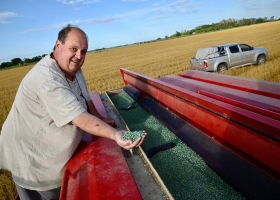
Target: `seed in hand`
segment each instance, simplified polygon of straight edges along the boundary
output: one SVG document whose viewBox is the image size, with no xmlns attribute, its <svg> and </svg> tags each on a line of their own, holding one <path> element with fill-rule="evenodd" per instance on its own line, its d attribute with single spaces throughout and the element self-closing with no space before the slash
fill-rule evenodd
<svg viewBox="0 0 280 200">
<path fill-rule="evenodd" d="M 125 131 L 122 137 L 122 138 L 124 141 L 127 140 L 131 140 L 133 142 L 138 139 L 138 138 L 143 136 L 145 133 L 145 131 Z"/>
</svg>

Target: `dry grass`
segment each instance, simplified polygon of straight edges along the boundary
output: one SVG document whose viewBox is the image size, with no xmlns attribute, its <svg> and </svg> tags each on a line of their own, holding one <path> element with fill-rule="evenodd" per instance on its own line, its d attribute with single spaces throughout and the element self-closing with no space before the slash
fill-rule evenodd
<svg viewBox="0 0 280 200">
<path fill-rule="evenodd" d="M 98 53 L 88 53 L 83 69 L 88 85 L 90 91 L 97 91 L 100 93 L 114 89 L 121 88 L 123 84 L 119 71 L 120 68 L 126 68 L 146 75 L 155 78 L 170 74 L 176 75 L 183 71 L 189 70 L 190 65 L 189 61 L 195 54 L 198 48 L 210 46 L 224 43 L 239 42 L 245 42 L 254 46 L 258 46 L 265 47 L 268 51 L 269 57 L 265 65 L 259 66 L 244 67 L 227 71 L 226 74 L 231 75 L 270 81 L 280 82 L 280 21 L 250 26 L 192 36 L 138 45 L 129 46 L 106 50 Z M 32 66 L 17 68 L 4 71 L 0 71 L 0 78 L 1 82 L 0 91 L 1 96 L 0 105 L 1 114 L 0 117 L 0 127 L 1 127 L 9 111 L 19 84 L 24 75 L 30 70 Z M 0 171 L 0 199 L 6 195 L 13 194 L 15 190 L 10 181 L 10 174 L 6 172 Z"/>
<path fill-rule="evenodd" d="M 9 200 L 9 199 L 13 200 L 15 196 L 16 192 L 16 188 L 11 178 L 11 173 L 5 170 L 0 169 L 0 199 L 3 200 Z"/>
</svg>

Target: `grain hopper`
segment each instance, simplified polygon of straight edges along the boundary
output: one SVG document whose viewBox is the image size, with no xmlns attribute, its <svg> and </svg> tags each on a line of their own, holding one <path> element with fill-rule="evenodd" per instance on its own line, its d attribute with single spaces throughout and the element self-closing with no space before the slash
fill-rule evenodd
<svg viewBox="0 0 280 200">
<path fill-rule="evenodd" d="M 106 92 L 105 94 L 92 93 L 92 98 L 99 111 L 105 116 L 109 115 L 116 119 L 119 129 L 138 129 L 142 127 L 148 132 L 147 138 L 140 148 L 132 152 L 122 151 L 115 143 L 105 139 L 85 135 L 76 153 L 66 166 L 62 187 L 61 200 L 70 199 L 193 199 L 280 199 L 280 83 L 269 82 L 197 71 L 190 71 L 182 72 L 178 76 L 168 75 L 156 79 L 122 68 L 120 72 L 124 83 L 124 88 Z"/>
</svg>

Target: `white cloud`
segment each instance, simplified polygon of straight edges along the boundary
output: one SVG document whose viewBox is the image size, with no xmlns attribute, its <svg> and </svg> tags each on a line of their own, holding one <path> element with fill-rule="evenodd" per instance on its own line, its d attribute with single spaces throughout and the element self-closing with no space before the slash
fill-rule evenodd
<svg viewBox="0 0 280 200">
<path fill-rule="evenodd" d="M 11 18 L 20 17 L 23 17 L 17 13 L 13 12 L 0 12 L 0 24 L 7 24 L 12 22 L 8 20 Z"/>
<path fill-rule="evenodd" d="M 269 1 L 265 0 L 240 0 L 235 2 L 241 12 L 245 18 L 249 18 L 251 17 L 255 18 L 260 17 L 271 17 L 270 14 L 272 12 L 277 8 L 279 9 L 280 7 L 280 1 L 278 0 L 273 0 Z"/>
<path fill-rule="evenodd" d="M 158 2 L 152 5 L 155 6 L 159 6 L 161 4 L 165 3 L 165 0 L 164 1 Z"/>
<path fill-rule="evenodd" d="M 24 34 L 32 32 L 38 32 L 42 31 L 55 29 L 60 28 L 67 26 L 67 24 L 71 24 L 76 25 L 82 24 L 81 20 L 74 20 L 76 21 L 71 21 L 63 23 L 55 24 L 51 26 L 47 27 L 39 28 L 30 29 L 20 32 L 20 34 Z"/>
<path fill-rule="evenodd" d="M 97 2 L 101 2 L 101 0 L 57 0 L 58 2 L 62 2 L 64 4 L 76 5 L 81 3 L 82 4 L 92 4 Z"/>
<path fill-rule="evenodd" d="M 36 28 L 27 30 L 20 32 L 22 34 L 47 30 L 59 28 L 61 28 L 68 24 L 78 25 L 85 24 L 101 24 L 110 23 L 124 19 L 127 19 L 135 17 L 144 16 L 150 13 L 154 13 L 154 17 L 148 16 L 147 15 L 146 19 L 158 19 L 162 18 L 171 17 L 175 15 L 180 15 L 186 13 L 192 13 L 205 3 L 206 2 L 193 3 L 192 0 L 179 0 L 177 1 L 166 5 L 158 6 L 154 6 L 146 8 L 118 14 L 112 15 L 96 18 L 91 18 L 84 20 L 75 20 L 54 25 L 49 27 L 41 28 Z M 75 0 L 75 2 L 81 2 L 85 0 L 83 0 Z M 66 1 L 68 0 L 60 0 L 61 1 Z M 71 0 L 72 1 L 74 2 L 74 0 Z M 71 1 L 69 0 L 68 1 L 69 2 Z"/>
</svg>

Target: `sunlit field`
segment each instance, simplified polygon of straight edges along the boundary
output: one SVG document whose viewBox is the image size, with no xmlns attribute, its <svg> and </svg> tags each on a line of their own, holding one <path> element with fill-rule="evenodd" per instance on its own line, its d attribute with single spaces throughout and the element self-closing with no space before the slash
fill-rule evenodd
<svg viewBox="0 0 280 200">
<path fill-rule="evenodd" d="M 229 70 L 226 74 L 264 80 L 280 82 L 280 77 L 279 72 L 280 68 L 279 63 L 280 59 L 280 22 L 273 22 L 265 24 L 256 25 L 215 32 L 204 34 L 162 41 L 107 50 L 102 52 L 88 54 L 87 59 L 83 68 L 89 86 L 89 90 L 103 92 L 107 90 L 123 87 L 123 84 L 119 72 L 119 68 L 123 67 L 155 78 L 165 75 L 171 74 L 176 75 L 181 71 L 189 70 L 190 64 L 189 60 L 195 55 L 198 48 L 225 43 L 238 42 L 244 42 L 254 46 L 264 47 L 268 50 L 269 56 L 267 63 L 262 66 L 252 66 Z"/>
<path fill-rule="evenodd" d="M 228 70 L 225 74 L 269 81 L 280 82 L 280 21 L 273 22 L 214 32 L 155 42 L 109 49 L 99 52 L 94 52 L 88 53 L 84 64 L 83 69 L 88 85 L 89 91 L 98 91 L 99 93 L 123 87 L 123 84 L 119 70 L 121 68 L 126 68 L 151 77 L 156 78 L 166 75 L 176 75 L 181 72 L 189 70 L 190 64 L 190 59 L 195 55 L 198 48 L 206 47 L 223 43 L 242 42 L 255 46 L 263 47 L 267 49 L 269 54 L 268 60 L 264 65 L 258 66 L 251 66 Z M 0 89 L 0 93 L 1 97 L 0 102 L 0 129 L 10 109 L 17 90 L 18 85 L 27 72 L 33 67 L 27 66 L 8 70 L 0 71 L 0 78 L 1 82 Z M 0 169 L 0 199 L 9 199 L 13 196 L 15 191 L 8 173 Z"/>
</svg>

